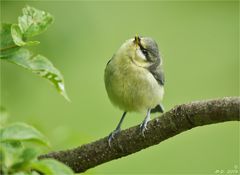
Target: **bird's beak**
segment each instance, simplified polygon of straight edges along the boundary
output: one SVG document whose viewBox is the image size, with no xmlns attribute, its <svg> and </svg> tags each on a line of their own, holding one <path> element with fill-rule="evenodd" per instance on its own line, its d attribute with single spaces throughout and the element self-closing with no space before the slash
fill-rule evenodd
<svg viewBox="0 0 240 175">
<path fill-rule="evenodd" d="M 134 41 L 134 42 L 136 45 L 140 45 L 140 36 L 139 38 L 136 34 Z"/>
</svg>

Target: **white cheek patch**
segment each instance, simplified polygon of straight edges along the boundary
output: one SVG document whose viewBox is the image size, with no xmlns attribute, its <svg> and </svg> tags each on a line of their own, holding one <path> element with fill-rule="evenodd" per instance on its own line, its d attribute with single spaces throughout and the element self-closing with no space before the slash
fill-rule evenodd
<svg viewBox="0 0 240 175">
<path fill-rule="evenodd" d="M 147 60 L 145 56 L 140 49 L 137 49 L 136 52 L 136 57 L 141 60 L 146 61 L 147 61 Z"/>
</svg>

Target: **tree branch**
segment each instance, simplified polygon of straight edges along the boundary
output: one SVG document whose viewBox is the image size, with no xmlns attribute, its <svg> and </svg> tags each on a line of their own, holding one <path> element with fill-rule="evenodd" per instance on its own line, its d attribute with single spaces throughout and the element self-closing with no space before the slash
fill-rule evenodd
<svg viewBox="0 0 240 175">
<path fill-rule="evenodd" d="M 161 116 L 151 120 L 148 124 L 148 128 L 145 132 L 145 138 L 141 134 L 139 125 L 130 128 L 122 131 L 113 141 L 110 148 L 106 137 L 96 141 L 73 149 L 55 152 L 40 156 L 39 159 L 48 158 L 53 158 L 58 160 L 71 167 L 75 173 L 83 172 L 91 168 L 109 161 L 129 155 L 151 146 L 158 144 L 163 141 L 180 133 L 191 129 L 195 127 L 205 125 L 229 121 L 239 121 L 240 97 L 228 97 L 220 99 L 203 101 L 198 101 L 186 104 L 179 105 L 175 107 Z"/>
</svg>

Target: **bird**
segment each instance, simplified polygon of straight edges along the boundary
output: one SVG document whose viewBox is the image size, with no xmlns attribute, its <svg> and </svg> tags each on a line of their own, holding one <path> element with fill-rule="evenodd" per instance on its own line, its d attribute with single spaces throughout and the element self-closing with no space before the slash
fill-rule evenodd
<svg viewBox="0 0 240 175">
<path fill-rule="evenodd" d="M 121 131 L 121 126 L 125 117 L 127 113 L 132 112 L 137 112 L 145 115 L 144 119 L 140 125 L 140 129 L 142 136 L 147 129 L 147 124 L 150 120 L 150 114 L 152 113 L 159 112 L 164 113 L 164 108 L 162 103 L 164 92 L 164 87 L 165 79 L 164 72 L 162 66 L 162 58 L 159 52 L 158 46 L 155 40 L 150 37 L 140 37 L 137 35 L 130 39 L 126 40 L 108 62 L 105 69 L 104 76 L 105 88 L 107 92 L 109 98 L 113 105 L 117 106 L 123 111 L 124 111 L 118 124 L 115 130 L 110 133 L 108 137 L 108 142 L 110 146 L 115 136 Z"/>
</svg>

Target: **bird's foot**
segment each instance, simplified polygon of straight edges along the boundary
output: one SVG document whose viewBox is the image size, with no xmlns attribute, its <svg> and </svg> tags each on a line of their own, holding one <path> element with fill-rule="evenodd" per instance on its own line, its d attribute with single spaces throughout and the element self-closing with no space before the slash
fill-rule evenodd
<svg viewBox="0 0 240 175">
<path fill-rule="evenodd" d="M 147 129 L 147 123 L 149 122 L 144 120 L 141 124 L 140 126 L 140 130 L 143 137 L 145 137 L 144 133 Z"/>
<path fill-rule="evenodd" d="M 140 130 L 143 137 L 145 137 L 144 133 L 145 131 L 146 129 L 147 131 L 147 124 L 150 120 L 150 114 L 151 110 L 149 109 L 147 112 L 147 114 L 144 120 L 143 121 L 140 126 Z"/>
<path fill-rule="evenodd" d="M 121 129 L 115 129 L 114 131 L 109 134 L 108 139 L 108 143 L 111 148 L 111 143 L 115 136 L 120 133 Z"/>
</svg>

